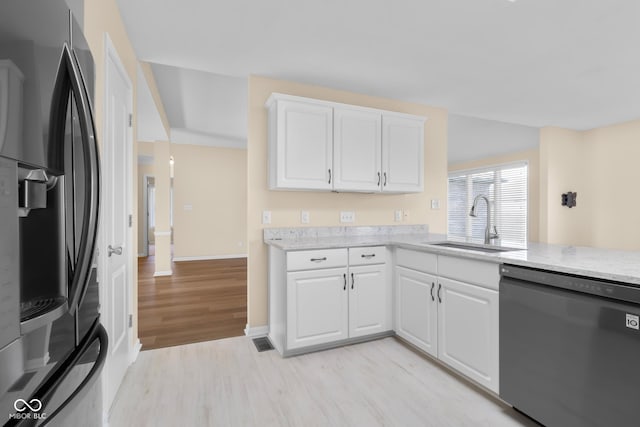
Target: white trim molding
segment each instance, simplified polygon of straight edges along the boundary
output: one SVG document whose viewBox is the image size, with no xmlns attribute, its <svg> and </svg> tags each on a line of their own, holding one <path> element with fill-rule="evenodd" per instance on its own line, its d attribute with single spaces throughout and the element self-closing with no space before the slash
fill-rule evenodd
<svg viewBox="0 0 640 427">
<path fill-rule="evenodd" d="M 231 254 L 229 255 L 224 255 L 202 256 L 197 256 L 175 257 L 173 259 L 174 262 L 190 261 L 213 260 L 229 259 L 242 258 L 247 258 L 247 254 Z"/>
<path fill-rule="evenodd" d="M 247 324 L 245 329 L 244 330 L 246 336 L 249 337 L 253 337 L 266 336 L 269 332 L 269 327 L 268 325 L 252 327 Z"/>
<path fill-rule="evenodd" d="M 139 339 L 138 337 L 133 347 L 133 349 L 130 355 L 129 365 L 130 363 L 130 365 L 134 363 L 136 361 L 139 354 L 141 350 L 142 345 Z"/>
<path fill-rule="evenodd" d="M 158 271 L 154 272 L 154 277 L 169 276 L 173 275 L 172 274 L 172 270 L 167 270 L 163 271 Z"/>
</svg>

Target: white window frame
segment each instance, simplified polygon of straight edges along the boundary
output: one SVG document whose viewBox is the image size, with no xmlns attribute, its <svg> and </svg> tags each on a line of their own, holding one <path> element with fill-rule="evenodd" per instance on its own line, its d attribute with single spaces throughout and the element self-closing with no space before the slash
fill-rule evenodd
<svg viewBox="0 0 640 427">
<path fill-rule="evenodd" d="M 497 172 L 494 178 L 495 192 L 498 193 L 501 185 L 500 174 L 501 170 L 522 167 L 527 167 L 527 179 L 525 192 L 526 202 L 526 213 L 524 242 L 513 242 L 518 243 L 526 244 L 528 239 L 529 227 L 529 208 L 530 204 L 529 195 L 530 179 L 529 168 L 529 162 L 526 160 L 518 160 L 520 161 L 500 163 L 476 168 L 462 169 L 448 172 L 447 184 L 448 188 L 447 199 L 449 198 L 449 179 L 462 176 L 490 172 Z M 493 214 L 492 222 L 492 226 L 496 226 L 499 235 L 500 229 L 499 217 L 497 213 L 500 208 L 499 199 L 490 200 Z M 467 214 L 473 203 L 472 181 L 467 178 Z M 465 232 L 465 238 L 469 239 L 472 238 L 472 225 L 473 217 L 466 215 Z M 449 224 L 450 204 L 447 202 L 447 235 L 450 235 Z M 458 238 L 463 236 L 454 236 Z"/>
</svg>

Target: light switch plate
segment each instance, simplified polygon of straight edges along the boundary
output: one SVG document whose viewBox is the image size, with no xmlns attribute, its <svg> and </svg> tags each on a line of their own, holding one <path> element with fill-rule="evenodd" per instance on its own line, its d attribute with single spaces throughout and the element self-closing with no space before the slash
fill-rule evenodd
<svg viewBox="0 0 640 427">
<path fill-rule="evenodd" d="M 340 214 L 340 222 L 343 223 L 353 223 L 355 220 L 355 213 L 352 211 L 341 211 Z"/>
<path fill-rule="evenodd" d="M 402 220 L 402 210 L 396 210 L 394 214 L 394 218 L 395 222 L 401 222 Z"/>
<path fill-rule="evenodd" d="M 438 199 L 431 199 L 431 208 L 432 210 L 436 210 L 440 209 L 440 200 Z"/>
<path fill-rule="evenodd" d="M 185 204 L 183 207 L 184 210 L 187 211 L 191 211 L 193 210 L 193 206 L 190 204 Z"/>
<path fill-rule="evenodd" d="M 271 211 L 265 210 L 262 214 L 262 224 L 271 224 Z"/>
<path fill-rule="evenodd" d="M 306 224 L 308 224 L 310 221 L 310 216 L 309 211 L 301 211 L 301 217 L 300 215 L 301 223 Z"/>
</svg>

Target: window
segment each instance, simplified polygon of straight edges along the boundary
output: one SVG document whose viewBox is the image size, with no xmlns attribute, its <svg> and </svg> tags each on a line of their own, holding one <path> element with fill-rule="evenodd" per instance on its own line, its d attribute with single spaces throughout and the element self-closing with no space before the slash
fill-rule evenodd
<svg viewBox="0 0 640 427">
<path fill-rule="evenodd" d="M 475 197 L 481 194 L 485 195 L 490 199 L 492 213 L 491 224 L 496 226 L 501 239 L 501 244 L 506 245 L 512 244 L 519 245 L 525 244 L 527 239 L 527 208 L 528 164 L 521 162 L 479 169 L 451 172 L 448 179 L 448 236 L 483 239 L 486 225 L 487 210 L 483 200 L 479 201 L 477 212 L 477 217 L 470 217 L 469 213 Z"/>
</svg>

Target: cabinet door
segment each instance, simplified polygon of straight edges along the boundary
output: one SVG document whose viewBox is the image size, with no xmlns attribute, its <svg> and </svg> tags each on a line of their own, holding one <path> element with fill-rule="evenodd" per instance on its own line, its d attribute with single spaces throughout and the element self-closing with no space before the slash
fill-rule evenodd
<svg viewBox="0 0 640 427">
<path fill-rule="evenodd" d="M 272 187 L 283 189 L 304 189 L 331 190 L 333 181 L 332 158 L 332 108 L 325 106 L 308 103 L 284 100 L 278 100 L 277 105 L 277 119 L 275 136 L 270 136 L 276 139 L 276 148 L 275 152 L 276 160 L 276 183 L 271 183 Z"/>
<path fill-rule="evenodd" d="M 290 349 L 326 343 L 348 338 L 348 302 L 347 269 L 342 267 L 335 269 L 313 270 L 287 273 L 287 348 Z"/>
<path fill-rule="evenodd" d="M 347 191 L 361 191 L 366 192 L 379 191 L 381 184 L 381 114 L 379 113 L 354 109 L 334 108 L 334 163 L 335 179 L 333 189 Z"/>
<path fill-rule="evenodd" d="M 349 337 L 352 338 L 387 331 L 391 329 L 387 322 L 390 302 L 388 298 L 386 274 L 386 268 L 384 264 L 349 267 L 348 285 L 350 290 L 349 295 Z"/>
<path fill-rule="evenodd" d="M 437 356 L 437 315 L 436 288 L 437 281 L 435 276 L 396 266 L 396 334 L 433 356 Z"/>
<path fill-rule="evenodd" d="M 382 124 L 383 134 L 382 143 L 383 179 L 382 191 L 389 192 L 422 192 L 424 187 L 424 121 L 420 119 L 383 115 Z"/>
<path fill-rule="evenodd" d="M 438 358 L 455 369 L 498 394 L 498 292 L 477 286 L 451 280 L 439 278 L 439 289 L 438 294 L 441 301 L 438 311 L 438 335 L 439 339 Z"/>
</svg>

